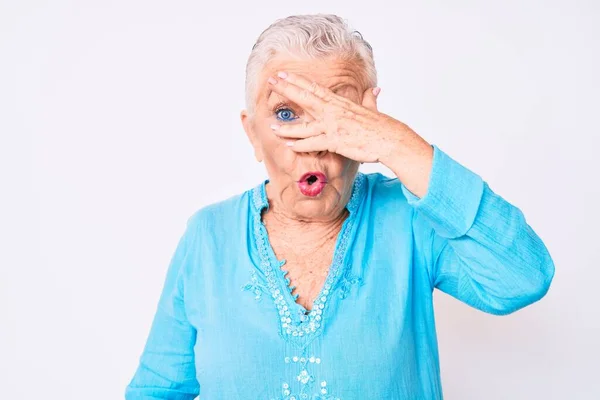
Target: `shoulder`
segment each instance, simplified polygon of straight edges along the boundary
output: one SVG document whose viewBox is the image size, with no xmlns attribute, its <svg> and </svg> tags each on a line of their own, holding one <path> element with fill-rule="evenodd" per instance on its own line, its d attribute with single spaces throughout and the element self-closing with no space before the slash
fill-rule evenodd
<svg viewBox="0 0 600 400">
<path fill-rule="evenodd" d="M 420 198 L 409 191 L 397 177 L 388 176 L 380 173 L 367 174 L 370 195 L 369 214 L 379 229 L 384 229 L 386 235 L 410 232 L 414 239 L 417 252 L 428 254 L 430 239 L 434 231 L 431 225 L 415 205 L 420 203 Z"/>
<path fill-rule="evenodd" d="M 368 186 L 365 206 L 368 208 L 368 215 L 376 221 L 379 226 L 390 226 L 393 231 L 398 230 L 400 226 L 406 227 L 427 233 L 428 229 L 427 224 L 423 224 L 419 215 L 418 210 L 412 205 L 420 199 L 407 189 L 397 177 L 393 176 L 389 176 L 378 172 L 378 173 L 365 174 L 367 178 Z"/>
<path fill-rule="evenodd" d="M 197 229 L 207 228 L 212 229 L 225 226 L 229 226 L 233 223 L 240 220 L 240 213 L 246 214 L 252 190 L 251 189 L 241 193 L 237 194 L 227 198 L 201 207 L 194 211 L 188 218 L 187 222 L 188 226 Z"/>
<path fill-rule="evenodd" d="M 371 199 L 371 201 L 377 203 L 377 205 L 393 203 L 407 203 L 407 190 L 396 176 L 389 176 L 379 172 L 366 174 L 367 190 Z"/>
</svg>

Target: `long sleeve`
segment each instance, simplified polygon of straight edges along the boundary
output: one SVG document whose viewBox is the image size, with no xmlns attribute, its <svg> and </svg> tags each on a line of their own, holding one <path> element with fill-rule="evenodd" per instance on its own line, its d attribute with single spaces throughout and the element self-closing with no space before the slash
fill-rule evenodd
<svg viewBox="0 0 600 400">
<path fill-rule="evenodd" d="M 539 300 L 547 293 L 554 275 L 554 264 L 548 250 L 540 238 L 528 224 L 521 210 L 493 192 L 485 181 L 478 175 L 456 161 L 433 144 L 434 149 L 433 162 L 427 193 L 420 199 L 405 187 L 401 186 L 408 203 L 415 209 L 415 228 L 423 230 L 421 247 L 426 253 L 427 267 L 432 286 L 437 288 L 471 306 L 488 313 L 500 315 L 508 314 Z"/>
<path fill-rule="evenodd" d="M 147 340 L 136 371 L 125 392 L 125 399 L 155 399 L 188 400 L 194 399 L 199 393 L 199 384 L 196 378 L 193 347 L 196 341 L 196 330 L 187 320 L 183 302 L 184 290 L 182 282 L 182 272 L 190 261 L 193 248 L 193 240 L 196 235 L 194 225 L 190 218 L 187 222 L 186 230 L 180 239 L 176 249 L 171 259 L 158 305 Z"/>
</svg>

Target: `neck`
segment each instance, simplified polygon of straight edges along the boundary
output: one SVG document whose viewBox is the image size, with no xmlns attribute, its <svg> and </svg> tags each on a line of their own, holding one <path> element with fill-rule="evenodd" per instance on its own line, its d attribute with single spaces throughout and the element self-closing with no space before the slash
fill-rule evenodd
<svg viewBox="0 0 600 400">
<path fill-rule="evenodd" d="M 329 216 L 325 216 L 317 218 L 306 218 L 289 213 L 286 208 L 275 199 L 269 197 L 269 209 L 263 213 L 262 218 L 269 232 L 274 234 L 278 243 L 291 251 L 304 254 L 326 245 L 337 238 L 337 235 L 349 213 L 345 206 L 337 210 Z"/>
<path fill-rule="evenodd" d="M 263 215 L 263 219 L 268 230 L 272 234 L 272 240 L 276 242 L 280 251 L 289 257 L 293 254 L 300 255 L 304 257 L 322 248 L 326 248 L 331 243 L 335 241 L 349 212 L 345 209 L 336 218 L 325 221 L 308 221 L 300 219 L 291 218 L 274 210 L 270 211 Z"/>
</svg>

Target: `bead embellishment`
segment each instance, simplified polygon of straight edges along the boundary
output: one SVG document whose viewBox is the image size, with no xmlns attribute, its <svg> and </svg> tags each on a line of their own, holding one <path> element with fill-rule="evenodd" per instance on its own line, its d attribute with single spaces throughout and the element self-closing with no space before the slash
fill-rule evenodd
<svg viewBox="0 0 600 400">
<path fill-rule="evenodd" d="M 259 283 L 255 270 L 251 270 L 251 277 L 250 282 L 242 286 L 242 290 L 253 291 L 256 300 L 260 301 L 262 297 L 263 292 L 268 292 L 268 290 L 263 284 Z"/>
<path fill-rule="evenodd" d="M 343 223 L 334 255 L 328 274 L 320 293 L 314 300 L 311 310 L 305 316 L 303 308 L 295 302 L 298 295 L 292 295 L 293 288 L 289 287 L 289 279 L 285 276 L 288 272 L 281 269 L 287 260 L 277 260 L 269 243 L 267 231 L 262 221 L 262 210 L 269 206 L 265 188 L 267 181 L 254 188 L 252 195 L 255 208 L 254 223 L 254 234 L 261 264 L 266 280 L 266 287 L 258 282 L 255 271 L 252 272 L 250 283 L 246 284 L 242 289 L 251 291 L 255 294 L 255 298 L 259 300 L 264 292 L 270 293 L 276 307 L 280 321 L 280 333 L 283 337 L 295 342 L 302 347 L 308 344 L 307 338 L 314 338 L 320 331 L 324 322 L 324 310 L 339 280 L 344 265 L 344 261 L 355 219 L 355 212 L 360 204 L 366 179 L 365 175 L 359 172 L 355 179 L 350 199 L 346 207 L 350 214 Z M 348 286 L 354 278 L 349 281 L 344 277 L 339 298 L 345 298 Z M 289 305 L 284 295 L 289 296 L 295 303 Z M 294 311 L 289 309 L 294 306 Z"/>
<path fill-rule="evenodd" d="M 340 288 L 339 297 L 343 299 L 347 297 L 348 293 L 351 288 L 351 285 L 358 284 L 358 285 L 362 285 L 362 278 L 361 278 L 357 276 L 352 276 L 348 277 L 344 276 L 340 284 Z"/>
<path fill-rule="evenodd" d="M 300 356 L 296 355 L 291 356 L 286 356 L 284 360 L 286 364 L 298 364 L 298 373 L 294 380 L 298 383 L 292 384 L 287 382 L 283 382 L 281 388 L 281 396 L 277 398 L 272 398 L 269 400 L 340 400 L 340 398 L 329 394 L 329 390 L 327 381 L 323 379 L 317 379 L 311 369 L 315 364 L 321 364 L 321 358 L 311 354 L 310 356 L 305 354 Z M 314 392 L 311 396 L 310 392 Z"/>
<path fill-rule="evenodd" d="M 314 379 L 313 377 L 309 375 L 307 370 L 302 370 L 298 376 L 297 375 L 297 380 L 303 383 L 304 384 L 306 384 Z"/>
</svg>

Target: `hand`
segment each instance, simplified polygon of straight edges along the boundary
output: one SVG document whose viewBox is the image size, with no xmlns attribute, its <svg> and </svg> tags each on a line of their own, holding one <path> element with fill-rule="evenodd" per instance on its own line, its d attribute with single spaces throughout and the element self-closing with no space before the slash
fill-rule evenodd
<svg viewBox="0 0 600 400">
<path fill-rule="evenodd" d="M 376 100 L 379 89 L 369 88 L 363 93 L 362 104 L 358 104 L 296 74 L 280 72 L 277 79 L 273 77 L 269 79 L 270 89 L 296 103 L 315 119 L 314 121 L 297 124 L 272 124 L 272 128 L 279 137 L 299 139 L 287 142 L 291 149 L 298 152 L 327 151 L 336 153 L 359 162 L 380 162 L 389 167 L 393 158 L 399 156 L 401 143 L 408 137 L 418 136 L 413 130 L 403 123 L 377 110 Z"/>
</svg>

